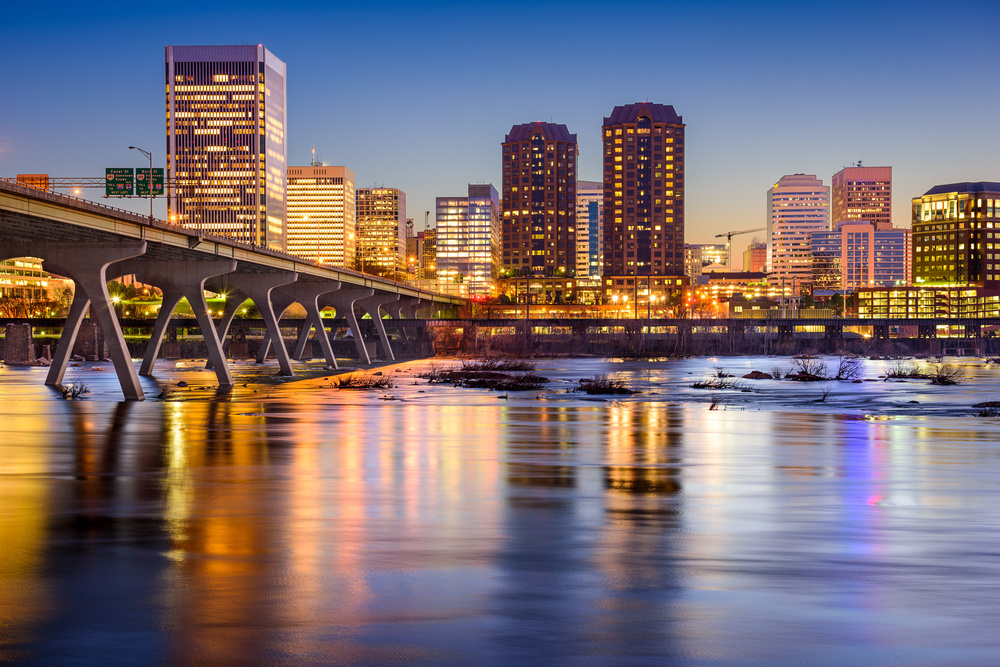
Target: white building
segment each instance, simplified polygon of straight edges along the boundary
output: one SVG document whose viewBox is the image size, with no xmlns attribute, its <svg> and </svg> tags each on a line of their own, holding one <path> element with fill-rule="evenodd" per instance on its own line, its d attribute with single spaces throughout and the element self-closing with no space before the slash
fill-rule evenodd
<svg viewBox="0 0 1000 667">
<path fill-rule="evenodd" d="M 602 275 L 603 259 L 603 213 L 604 203 L 603 182 L 577 181 L 576 192 L 576 279 L 598 278 Z"/>
<path fill-rule="evenodd" d="M 829 188 L 813 175 L 794 174 L 785 176 L 768 191 L 767 198 L 768 215 L 767 234 L 767 263 L 768 281 L 772 283 L 786 282 L 798 287 L 812 282 L 812 268 L 811 233 L 829 230 Z"/>
<path fill-rule="evenodd" d="M 285 250 L 286 101 L 285 64 L 261 45 L 228 46 L 166 46 L 167 181 L 178 184 L 168 194 L 170 220 L 184 226 L 276 250 Z"/>
<path fill-rule="evenodd" d="M 492 297 L 499 269 L 501 241 L 501 228 L 498 191 L 490 184 L 482 185 L 469 184 L 467 197 L 436 197 L 436 273 L 440 290 L 447 293 L 471 297 Z"/>
<path fill-rule="evenodd" d="M 353 268 L 355 261 L 356 228 L 355 179 L 353 170 L 342 166 L 316 166 L 289 167 L 287 171 L 287 252 L 294 255 L 332 266 Z"/>
</svg>

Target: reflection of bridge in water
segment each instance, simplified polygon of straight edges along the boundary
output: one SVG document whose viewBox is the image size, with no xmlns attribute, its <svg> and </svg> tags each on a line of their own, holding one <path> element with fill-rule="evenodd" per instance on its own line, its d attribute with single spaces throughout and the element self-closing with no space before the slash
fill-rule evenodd
<svg viewBox="0 0 1000 667">
<path fill-rule="evenodd" d="M 357 313 L 367 313 L 387 359 L 395 359 L 383 321 L 383 311 L 395 320 L 414 319 L 421 310 L 430 314 L 465 303 L 464 299 L 436 294 L 403 284 L 339 268 L 331 268 L 293 256 L 202 233 L 115 208 L 0 181 L 0 260 L 22 257 L 41 257 L 45 271 L 71 278 L 75 284 L 75 296 L 45 384 L 60 385 L 88 308 L 102 332 L 126 399 L 144 399 L 137 375 L 150 374 L 176 305 L 185 297 L 190 304 L 207 347 L 207 356 L 221 387 L 234 384 L 221 346 L 241 305 L 249 298 L 259 310 L 267 332 L 258 357 L 262 360 L 273 346 L 282 374 L 293 375 L 291 357 L 283 345 L 270 346 L 271 340 L 281 340 L 279 317 L 288 307 L 297 302 L 307 311 L 294 351 L 297 358 L 304 354 L 310 332 L 314 330 L 328 364 L 337 364 L 320 311 L 331 306 L 356 334 L 356 347 L 361 362 L 372 363 L 361 334 Z M 133 365 L 106 285 L 109 280 L 133 274 L 137 281 L 156 286 L 163 292 L 163 302 L 139 372 Z M 226 307 L 220 320 L 211 319 L 204 290 L 226 295 Z"/>
</svg>

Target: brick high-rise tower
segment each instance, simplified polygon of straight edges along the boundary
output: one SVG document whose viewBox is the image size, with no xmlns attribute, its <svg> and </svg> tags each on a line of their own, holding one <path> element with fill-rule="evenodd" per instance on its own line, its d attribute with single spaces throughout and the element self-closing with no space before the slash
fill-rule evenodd
<svg viewBox="0 0 1000 667">
<path fill-rule="evenodd" d="M 576 267 L 576 199 L 577 135 L 569 133 L 565 125 L 536 122 L 513 126 L 502 145 L 503 158 L 502 233 L 503 250 L 502 267 L 514 275 L 574 276 Z"/>
<path fill-rule="evenodd" d="M 685 125 L 672 106 L 647 102 L 615 107 L 610 117 L 605 117 L 602 129 L 604 154 L 604 286 L 607 296 L 644 300 L 677 289 L 684 274 L 684 141 Z"/>
</svg>

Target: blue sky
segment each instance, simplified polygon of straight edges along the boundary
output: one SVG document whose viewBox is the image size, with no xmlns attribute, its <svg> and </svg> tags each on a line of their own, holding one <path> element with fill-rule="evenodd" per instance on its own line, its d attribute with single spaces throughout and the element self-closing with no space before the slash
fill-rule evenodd
<svg viewBox="0 0 1000 667">
<path fill-rule="evenodd" d="M 40 172 L 60 176 L 100 176 L 106 166 L 142 166 L 144 159 L 128 145 L 143 146 L 163 165 L 165 141 L 163 59 L 164 45 L 262 43 L 288 65 L 288 164 L 308 164 L 311 145 L 327 164 L 345 164 L 356 172 L 358 186 L 383 185 L 403 188 L 418 229 L 437 196 L 463 194 L 469 181 L 500 183 L 500 143 L 513 124 L 541 120 L 563 123 L 579 137 L 579 178 L 600 181 L 600 125 L 616 105 L 647 101 L 673 105 L 687 125 L 687 242 L 712 242 L 716 233 L 764 226 L 766 191 L 785 173 L 815 173 L 828 185 L 834 172 L 857 161 L 894 167 L 894 224 L 909 225 L 909 200 L 936 184 L 968 180 L 1000 180 L 1000 53 L 1000 2 L 947 3 L 663 2 L 363 3 L 112 3 L 103 8 L 75 3 L 6 3 L 0 28 L 0 162 L 0 176 Z"/>
</svg>

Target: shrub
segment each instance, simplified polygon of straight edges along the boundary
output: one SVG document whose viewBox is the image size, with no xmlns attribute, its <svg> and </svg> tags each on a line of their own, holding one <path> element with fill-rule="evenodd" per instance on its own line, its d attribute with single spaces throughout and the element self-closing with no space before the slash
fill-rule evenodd
<svg viewBox="0 0 1000 667">
<path fill-rule="evenodd" d="M 607 394 L 634 394 L 636 392 L 626 387 L 624 381 L 618 378 L 613 378 L 600 374 L 588 379 L 580 379 L 577 390 L 582 391 L 592 395 Z"/>
<path fill-rule="evenodd" d="M 380 376 L 376 376 L 370 373 L 351 373 L 340 378 L 333 383 L 333 386 L 338 389 L 377 389 L 394 388 L 392 381 L 388 377 Z"/>
</svg>

